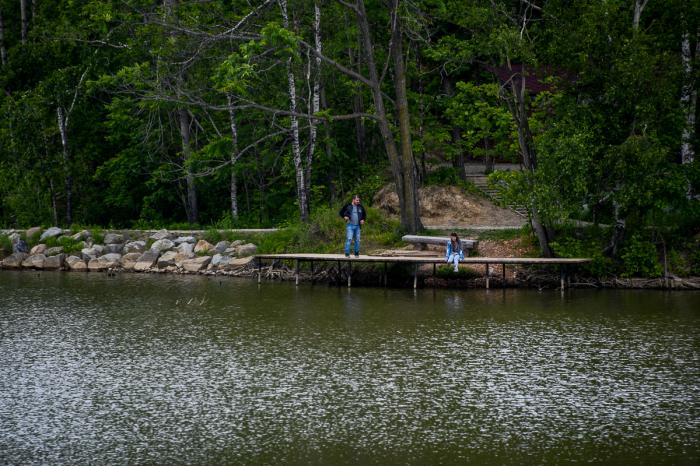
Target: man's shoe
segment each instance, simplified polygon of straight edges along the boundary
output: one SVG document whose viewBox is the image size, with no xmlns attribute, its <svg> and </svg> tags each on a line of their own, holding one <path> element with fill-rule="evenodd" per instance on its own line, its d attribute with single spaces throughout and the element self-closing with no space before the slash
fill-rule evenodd
<svg viewBox="0 0 700 466">
<path fill-rule="evenodd" d="M 359 258 L 359 253 L 355 253 L 355 257 L 358 258 Z"/>
<path fill-rule="evenodd" d="M 349 253 L 345 253 L 345 257 L 348 258 L 350 257 L 350 254 Z"/>
</svg>

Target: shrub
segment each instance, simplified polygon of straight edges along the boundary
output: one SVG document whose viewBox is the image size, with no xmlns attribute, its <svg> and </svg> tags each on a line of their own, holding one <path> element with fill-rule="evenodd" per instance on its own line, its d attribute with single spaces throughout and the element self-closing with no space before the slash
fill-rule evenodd
<svg viewBox="0 0 700 466">
<path fill-rule="evenodd" d="M 0 235 L 0 257 L 4 257 L 10 255 L 12 252 L 12 243 L 8 235 Z"/>
<path fill-rule="evenodd" d="M 634 234 L 627 242 L 622 251 L 621 257 L 623 262 L 624 268 L 623 276 L 627 277 L 636 276 L 653 278 L 661 276 L 663 272 L 662 266 L 658 263 L 657 253 L 655 245 L 651 242 L 642 240 L 639 235 Z"/>
<path fill-rule="evenodd" d="M 581 269 L 587 272 L 598 279 L 612 274 L 615 268 L 614 263 L 611 259 L 603 255 L 601 245 L 597 239 L 589 239 L 585 240 L 569 237 L 564 237 L 558 241 L 550 243 L 552 250 L 559 256 L 565 258 L 591 258 L 592 262 L 581 265 Z"/>
</svg>

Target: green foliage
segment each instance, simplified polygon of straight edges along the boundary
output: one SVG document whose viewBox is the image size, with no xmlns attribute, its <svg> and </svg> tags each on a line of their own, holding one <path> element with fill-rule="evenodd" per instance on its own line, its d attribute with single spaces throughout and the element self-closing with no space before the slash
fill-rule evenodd
<svg viewBox="0 0 700 466">
<path fill-rule="evenodd" d="M 621 255 L 624 266 L 624 271 L 622 275 L 626 277 L 638 276 L 643 277 L 658 277 L 662 275 L 663 269 L 659 262 L 656 247 L 652 242 L 643 240 L 639 235 L 633 235 L 626 243 Z"/>
<path fill-rule="evenodd" d="M 12 243 L 8 235 L 0 235 L 0 257 L 5 257 L 11 254 L 13 250 Z"/>
<path fill-rule="evenodd" d="M 460 177 L 456 169 L 452 167 L 440 167 L 429 172 L 424 182 L 425 185 L 430 186 L 457 186 L 467 192 L 474 194 L 483 195 L 482 191 L 471 182 Z"/>
<path fill-rule="evenodd" d="M 469 280 L 473 279 L 482 278 L 483 276 L 482 274 L 470 268 L 460 267 L 456 273 L 453 269 L 453 265 L 441 265 L 436 268 L 436 277 L 442 279 L 456 279 Z"/>
<path fill-rule="evenodd" d="M 616 268 L 614 262 L 603 254 L 603 249 L 601 243 L 602 238 L 599 234 L 586 239 L 580 239 L 572 237 L 562 237 L 556 241 L 549 244 L 558 256 L 565 258 L 591 258 L 592 262 L 581 265 L 580 269 L 585 271 L 594 277 L 601 278 L 608 276 L 614 272 Z"/>
<path fill-rule="evenodd" d="M 65 254 L 70 254 L 82 251 L 83 246 L 83 242 L 79 240 L 75 240 L 68 236 L 61 236 L 48 238 L 43 242 L 48 248 L 55 247 L 62 247 Z"/>
</svg>

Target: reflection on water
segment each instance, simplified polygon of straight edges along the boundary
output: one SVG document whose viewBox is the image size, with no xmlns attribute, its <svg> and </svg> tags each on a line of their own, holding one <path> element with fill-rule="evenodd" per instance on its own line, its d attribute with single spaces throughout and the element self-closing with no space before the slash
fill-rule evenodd
<svg viewBox="0 0 700 466">
<path fill-rule="evenodd" d="M 401 290 L 332 288 L 203 278 L 139 275 L 1 273 L 0 278 L 0 464 L 289 464 L 550 464 L 591 462 L 614 464 L 696 464 L 700 456 L 700 354 L 699 350 L 700 294 L 626 291 L 546 293 L 520 290 Z"/>
</svg>

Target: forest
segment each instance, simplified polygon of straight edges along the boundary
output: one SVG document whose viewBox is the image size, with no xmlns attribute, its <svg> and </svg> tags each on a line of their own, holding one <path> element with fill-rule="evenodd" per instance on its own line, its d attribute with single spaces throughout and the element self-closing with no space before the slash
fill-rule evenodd
<svg viewBox="0 0 700 466">
<path fill-rule="evenodd" d="M 97 225 L 116 229 L 170 226 L 234 228 L 308 224 L 316 211 L 336 209 L 357 192 L 369 203 L 377 190 L 392 182 L 398 195 L 400 232 L 422 231 L 418 189 L 432 183 L 465 185 L 465 163 L 502 161 L 521 165 L 520 171 L 492 173 L 490 180 L 505 202 L 526 206 L 532 237 L 542 256 L 595 257 L 593 273 L 608 273 L 616 260 L 628 273 L 652 276 L 662 273 L 659 252 L 684 273 L 700 275 L 700 169 L 695 155 L 698 145 L 697 93 L 700 82 L 700 0 L 0 0 L 0 227 Z"/>
</svg>

